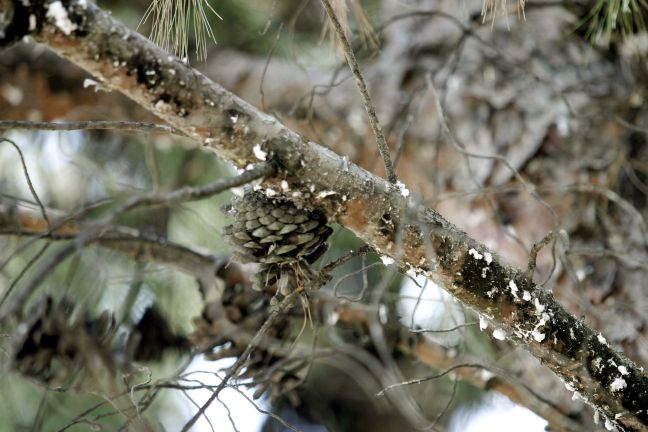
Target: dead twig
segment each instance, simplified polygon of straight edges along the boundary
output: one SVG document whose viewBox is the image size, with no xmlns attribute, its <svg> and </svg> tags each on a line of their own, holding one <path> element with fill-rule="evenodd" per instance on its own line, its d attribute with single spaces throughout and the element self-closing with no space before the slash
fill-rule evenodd
<svg viewBox="0 0 648 432">
<path fill-rule="evenodd" d="M 398 181 L 394 170 L 387 143 L 376 113 L 364 79 L 350 44 L 342 27 L 329 1 L 330 0 L 321 0 L 323 5 L 343 48 L 347 62 L 355 79 L 369 118 L 369 122 L 385 166 L 387 177 L 390 182 L 395 184 Z"/>
</svg>

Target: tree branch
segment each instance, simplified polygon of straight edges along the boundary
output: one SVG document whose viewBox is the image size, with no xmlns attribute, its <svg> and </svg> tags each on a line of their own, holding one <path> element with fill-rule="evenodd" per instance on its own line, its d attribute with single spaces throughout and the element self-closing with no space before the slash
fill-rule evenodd
<svg viewBox="0 0 648 432">
<path fill-rule="evenodd" d="M 648 377 L 632 362 L 609 346 L 603 336 L 569 313 L 547 292 L 536 289 L 525 277 L 525 271 L 507 265 L 485 247 L 445 220 L 436 212 L 407 197 L 396 187 L 313 142 L 308 141 L 221 87 L 84 0 L 65 1 L 63 12 L 51 13 L 59 2 L 32 1 L 26 6 L 23 2 L 4 0 L 0 9 L 5 18 L 0 24 L 0 47 L 30 35 L 96 76 L 107 86 L 120 91 L 225 159 L 241 167 L 257 161 L 254 150 L 257 145 L 280 167 L 277 177 L 265 183 L 276 188 L 282 179 L 287 181 L 295 197 L 307 205 L 319 207 L 331 219 L 350 229 L 376 250 L 393 257 L 401 266 L 432 278 L 462 302 L 495 324 L 497 337 L 505 336 L 529 351 L 565 381 L 566 387 L 606 416 L 609 422 L 624 430 L 648 431 Z"/>
<path fill-rule="evenodd" d="M 131 131 L 144 132 L 167 133 L 185 136 L 185 134 L 172 127 L 167 125 L 141 122 L 123 121 L 100 121 L 96 120 L 84 121 L 75 121 L 55 122 L 33 121 L 5 120 L 0 120 L 0 129 L 20 129 L 35 130 L 58 131 L 89 130 L 108 130 Z"/>
</svg>

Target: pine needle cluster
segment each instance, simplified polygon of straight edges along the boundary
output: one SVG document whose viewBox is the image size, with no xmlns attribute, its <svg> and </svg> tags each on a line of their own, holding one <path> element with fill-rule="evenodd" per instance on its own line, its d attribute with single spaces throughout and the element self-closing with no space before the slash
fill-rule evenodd
<svg viewBox="0 0 648 432">
<path fill-rule="evenodd" d="M 208 14 L 212 13 L 220 19 L 223 19 L 210 4 L 208 0 L 152 0 L 140 23 L 140 25 L 152 19 L 151 39 L 161 47 L 173 53 L 185 61 L 188 61 L 189 53 L 189 41 L 192 30 L 196 46 L 196 53 L 198 60 L 204 60 L 207 55 L 207 39 L 216 40 L 210 24 Z"/>
</svg>

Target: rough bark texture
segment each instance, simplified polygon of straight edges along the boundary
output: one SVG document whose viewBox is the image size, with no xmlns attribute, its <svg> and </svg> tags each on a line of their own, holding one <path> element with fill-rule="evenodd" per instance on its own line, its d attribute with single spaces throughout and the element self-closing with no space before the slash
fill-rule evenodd
<svg viewBox="0 0 648 432">
<path fill-rule="evenodd" d="M 395 259 L 402 268 L 424 274 L 438 282 L 462 302 L 493 323 L 496 336 L 511 339 L 528 350 L 564 380 L 566 386 L 602 413 L 609 422 L 624 430 L 639 431 L 648 430 L 648 376 L 632 362 L 609 346 L 604 337 L 570 314 L 547 292 L 538 289 L 525 278 L 523 271 L 503 263 L 498 256 L 442 218 L 439 214 L 404 196 L 400 189 L 362 169 L 329 150 L 306 140 L 173 57 L 159 49 L 94 6 L 83 1 L 48 2 L 33 1 L 28 4 L 3 0 L 0 7 L 0 47 L 30 35 L 99 78 L 105 85 L 123 93 L 216 153 L 240 167 L 257 162 L 253 149 L 258 145 L 279 168 L 279 174 L 265 184 L 279 191 L 278 182 L 285 179 L 291 188 L 289 194 L 298 203 L 321 209 L 332 219 L 350 229 L 378 251 Z M 63 12 L 54 13 L 57 4 L 62 6 Z"/>
</svg>

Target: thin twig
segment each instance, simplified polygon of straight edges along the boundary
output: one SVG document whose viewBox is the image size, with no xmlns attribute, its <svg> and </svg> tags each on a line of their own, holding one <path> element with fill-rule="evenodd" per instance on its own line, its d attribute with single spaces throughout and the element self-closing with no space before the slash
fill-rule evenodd
<svg viewBox="0 0 648 432">
<path fill-rule="evenodd" d="M 239 357 L 224 376 L 220 383 L 211 396 L 186 424 L 182 427 L 182 432 L 187 432 L 204 413 L 214 400 L 216 400 L 220 392 L 227 386 L 230 379 L 239 373 L 250 355 L 270 328 L 285 310 L 292 305 L 296 295 L 300 294 L 300 291 L 295 291 L 282 300 L 280 304 L 270 312 L 268 317 L 262 326 L 257 332 L 248 345 L 243 353 Z"/>
<path fill-rule="evenodd" d="M 11 144 L 15 148 L 18 153 L 28 187 L 32 196 L 38 205 L 41 212 L 41 214 L 49 227 L 50 222 L 46 212 L 45 207 L 41 201 L 32 183 L 22 150 L 20 148 L 15 142 L 9 139 L 0 136 L 0 143 L 5 142 Z"/>
<path fill-rule="evenodd" d="M 279 26 L 275 39 L 272 46 L 269 51 L 266 60 L 262 73 L 259 85 L 259 90 L 261 97 L 261 105 L 263 110 L 267 111 L 265 104 L 265 97 L 264 86 L 265 78 L 268 69 L 275 49 L 281 37 L 283 28 L 283 21 Z"/>
<path fill-rule="evenodd" d="M 386 392 L 399 387 L 411 385 L 416 384 L 420 384 L 427 381 L 440 378 L 450 373 L 456 369 L 461 368 L 478 368 L 482 369 L 489 370 L 489 366 L 482 364 L 458 364 L 451 367 L 440 373 L 421 378 L 414 379 L 390 385 L 386 387 L 377 393 L 376 396 L 384 396 Z"/>
<path fill-rule="evenodd" d="M 354 251 L 353 250 L 344 255 L 340 257 L 334 261 L 324 266 L 320 271 L 322 273 L 329 273 L 338 267 L 345 264 L 352 259 L 358 256 L 366 255 L 367 254 L 373 252 L 373 248 L 367 245 L 365 245 L 360 248 Z"/>
<path fill-rule="evenodd" d="M 377 261 L 365 266 L 363 259 L 363 264 L 361 268 L 338 278 L 335 283 L 332 289 L 333 295 L 337 298 L 342 299 L 353 302 L 358 302 L 362 300 L 369 286 L 366 282 L 366 271 L 374 267 L 382 266 L 381 262 Z M 358 273 L 361 273 L 363 277 L 363 281 L 362 288 L 360 292 L 355 298 L 342 294 L 338 294 L 338 289 L 341 284 L 350 278 L 354 278 Z"/>
<path fill-rule="evenodd" d="M 263 177 L 268 177 L 274 174 L 275 168 L 271 164 L 265 163 L 261 163 L 235 177 L 220 179 L 201 187 L 185 187 L 173 191 L 169 193 L 158 193 L 154 192 L 146 195 L 132 197 L 113 212 L 118 215 L 122 214 L 136 207 L 147 205 L 153 205 L 160 204 L 169 205 L 180 202 L 193 201 L 202 199 L 216 194 L 232 188 L 241 186 Z"/>
<path fill-rule="evenodd" d="M 458 330 L 462 328 L 475 326 L 479 323 L 475 322 L 469 322 L 471 323 L 466 323 L 458 325 L 455 326 L 450 328 L 444 329 L 411 329 L 410 332 L 415 333 L 447 333 L 452 332 Z"/>
<path fill-rule="evenodd" d="M 530 252 L 527 269 L 525 276 L 530 286 L 533 282 L 533 276 L 536 266 L 537 256 L 541 249 L 554 239 L 556 233 L 553 231 L 549 231 L 545 237 L 539 241 L 534 244 Z"/>
<path fill-rule="evenodd" d="M 31 194 L 40 209 L 41 215 L 47 226 L 50 230 L 51 224 L 44 206 L 36 191 L 30 176 L 22 151 L 18 145 L 13 141 L 4 137 L 0 137 L 0 143 L 6 142 L 12 145 L 18 153 L 21 163 L 26 181 Z M 46 251 L 49 247 L 49 244 L 45 244 L 28 262 L 22 269 L 3 294 L 2 298 L 0 300 L 0 306 L 4 303 L 19 281 L 31 267 Z"/>
<path fill-rule="evenodd" d="M 187 136 L 185 133 L 171 126 L 152 123 L 125 121 L 75 121 L 55 122 L 33 121 L 0 120 L 0 129 L 21 129 L 36 130 L 59 131 L 90 130 L 112 130 L 131 131 L 146 132 L 169 133 L 181 136 Z"/>
<path fill-rule="evenodd" d="M 363 76 L 361 72 L 351 46 L 339 21 L 329 1 L 330 0 L 321 0 L 343 48 L 347 62 L 351 71 L 354 76 L 365 107 L 374 136 L 384 163 L 388 179 L 392 183 L 396 183 L 397 179 L 390 156 L 387 143 L 372 102 Z"/>
</svg>

